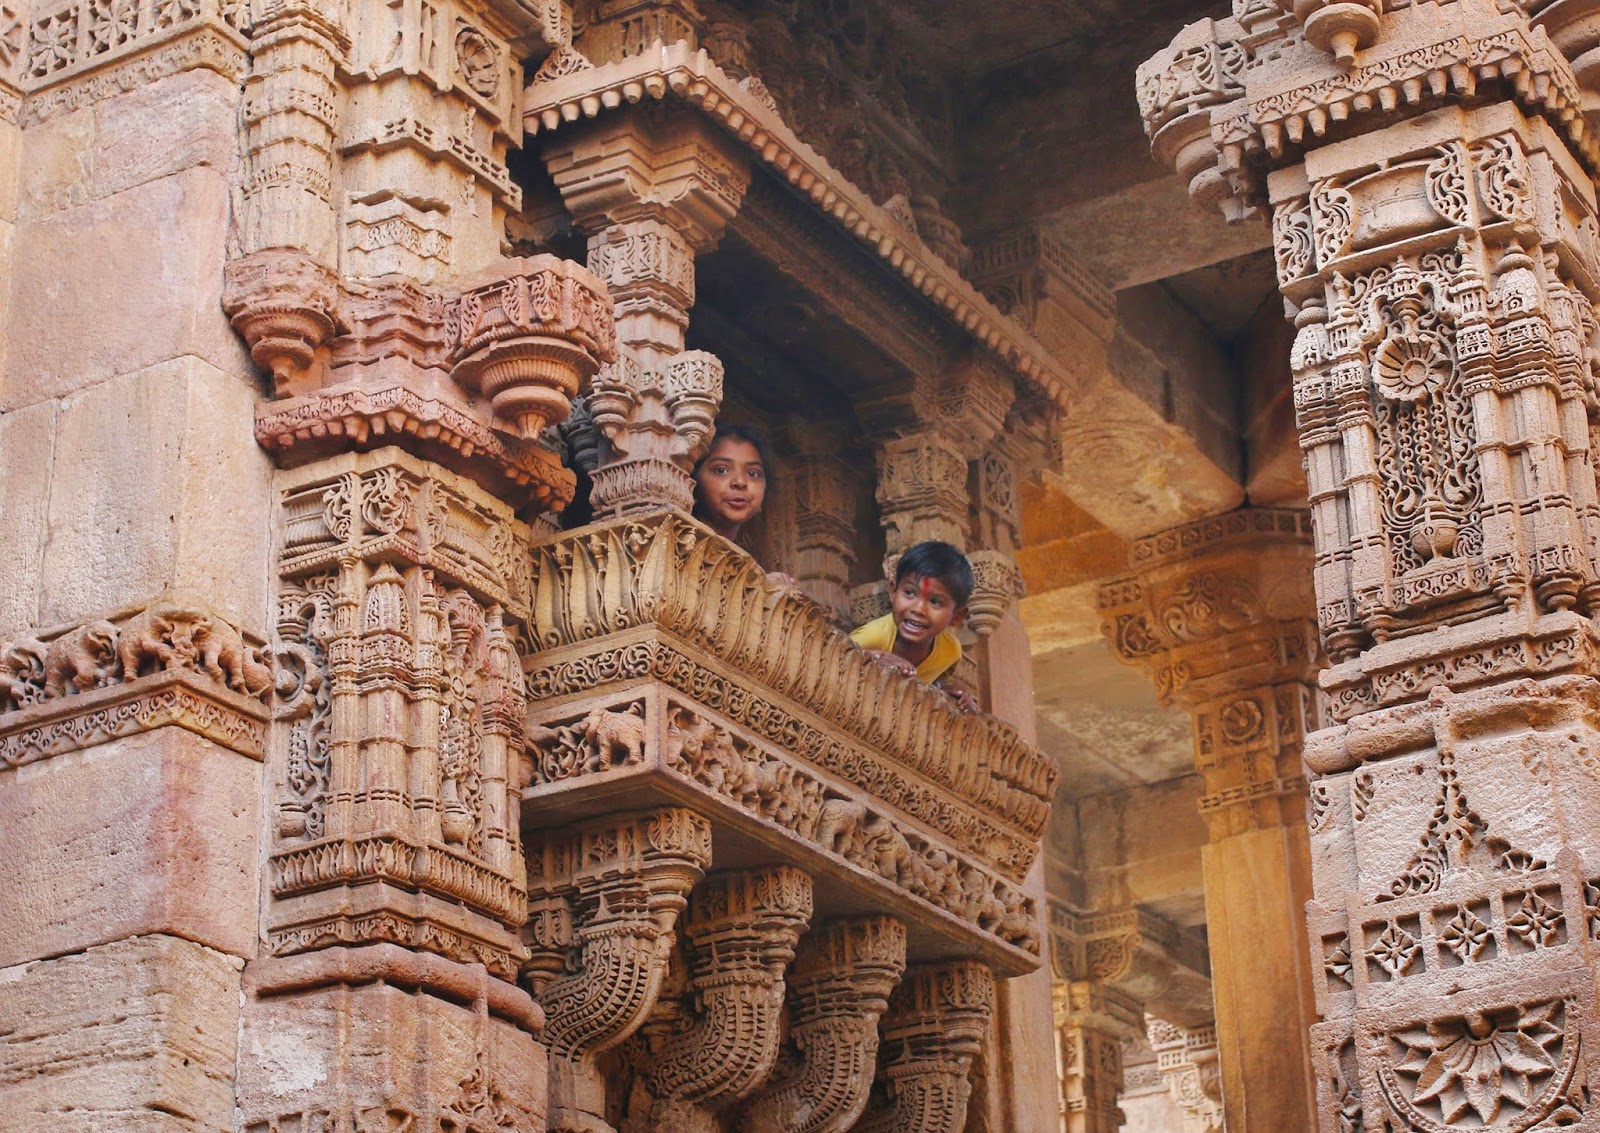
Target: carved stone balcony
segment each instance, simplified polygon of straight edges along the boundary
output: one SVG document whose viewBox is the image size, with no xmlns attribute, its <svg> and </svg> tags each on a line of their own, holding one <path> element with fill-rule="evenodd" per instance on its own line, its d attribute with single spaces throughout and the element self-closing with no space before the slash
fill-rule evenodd
<svg viewBox="0 0 1600 1133">
<path fill-rule="evenodd" d="M 689 807 L 712 820 L 717 866 L 791 862 L 815 876 L 818 916 L 890 912 L 911 924 L 911 962 L 956 956 L 980 958 L 1003 977 L 1027 972 L 1038 964 L 1037 913 L 1019 885 L 1035 858 L 1056 774 L 1053 763 L 993 716 L 963 713 L 942 693 L 879 664 L 849 641 L 813 602 L 769 581 L 750 556 L 678 514 L 662 512 L 561 533 L 534 547 L 533 622 L 538 639 L 529 666 L 531 776 L 524 794 L 523 820 L 535 830 L 559 827 L 581 816 L 670 805 Z"/>
</svg>

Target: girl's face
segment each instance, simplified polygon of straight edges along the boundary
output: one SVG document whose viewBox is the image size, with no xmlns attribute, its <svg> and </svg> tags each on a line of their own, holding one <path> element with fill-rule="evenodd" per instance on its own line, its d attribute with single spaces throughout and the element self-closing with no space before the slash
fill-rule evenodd
<svg viewBox="0 0 1600 1133">
<path fill-rule="evenodd" d="M 755 445 L 740 439 L 718 439 L 696 473 L 697 492 L 701 505 L 701 517 L 718 533 L 730 538 L 762 508 L 766 486 L 766 471 Z"/>
</svg>

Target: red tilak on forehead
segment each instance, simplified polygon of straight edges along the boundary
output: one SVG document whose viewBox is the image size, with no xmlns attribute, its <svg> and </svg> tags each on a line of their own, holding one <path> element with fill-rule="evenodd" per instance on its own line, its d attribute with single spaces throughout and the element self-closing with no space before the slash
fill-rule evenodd
<svg viewBox="0 0 1600 1133">
<path fill-rule="evenodd" d="M 922 597 L 925 602 L 930 597 L 931 584 L 931 579 L 927 577 L 923 577 L 920 581 L 920 588 Z"/>
</svg>

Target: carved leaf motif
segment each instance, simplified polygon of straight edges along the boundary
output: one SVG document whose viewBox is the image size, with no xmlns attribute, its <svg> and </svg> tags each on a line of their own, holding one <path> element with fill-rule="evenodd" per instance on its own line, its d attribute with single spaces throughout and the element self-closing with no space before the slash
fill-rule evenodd
<svg viewBox="0 0 1600 1133">
<path fill-rule="evenodd" d="M 1485 207 L 1501 219 L 1518 221 L 1527 219 L 1531 208 L 1531 178 L 1526 159 L 1519 144 L 1510 136 L 1503 135 L 1490 138 L 1472 147 L 1472 154 L 1477 169 L 1479 193 Z"/>
<path fill-rule="evenodd" d="M 1324 268 L 1343 255 L 1348 249 L 1354 226 L 1354 199 L 1346 189 L 1329 181 L 1322 181 L 1313 187 L 1310 199 L 1311 213 L 1315 221 L 1313 228 L 1315 239 L 1317 263 Z"/>
<path fill-rule="evenodd" d="M 1278 206 L 1273 217 L 1274 252 L 1279 284 L 1285 285 L 1306 275 L 1313 266 L 1314 247 L 1312 214 L 1306 201 L 1303 199 Z"/>
<path fill-rule="evenodd" d="M 1439 155 L 1428 165 L 1425 176 L 1425 189 L 1430 206 L 1443 218 L 1453 224 L 1466 226 L 1472 223 L 1466 176 L 1464 149 L 1459 143 L 1451 143 L 1441 148 Z"/>
</svg>

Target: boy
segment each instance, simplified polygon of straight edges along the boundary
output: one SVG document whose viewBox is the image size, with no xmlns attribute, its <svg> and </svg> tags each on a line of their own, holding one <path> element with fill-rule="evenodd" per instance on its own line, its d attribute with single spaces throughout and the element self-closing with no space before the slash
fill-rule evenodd
<svg viewBox="0 0 1600 1133">
<path fill-rule="evenodd" d="M 949 543 L 925 540 L 906 551 L 897 564 L 895 581 L 891 591 L 891 613 L 857 628 L 850 636 L 855 643 L 897 665 L 914 670 L 919 678 L 949 692 L 966 711 L 979 710 L 972 692 L 947 676 L 962 657 L 962 648 L 952 629 L 961 625 L 967 616 L 967 605 L 975 584 L 972 568 L 963 553 Z"/>
</svg>

